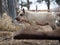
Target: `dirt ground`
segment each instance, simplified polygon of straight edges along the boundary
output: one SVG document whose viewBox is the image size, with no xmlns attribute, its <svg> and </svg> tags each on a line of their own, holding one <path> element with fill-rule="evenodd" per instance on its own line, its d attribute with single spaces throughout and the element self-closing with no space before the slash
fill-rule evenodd
<svg viewBox="0 0 60 45">
<path fill-rule="evenodd" d="M 15 26 L 15 24 L 10 21 L 12 21 L 10 17 L 6 15 L 5 16 L 4 15 L 2 19 L 0 19 L 0 45 L 60 45 L 60 44 L 59 40 L 25 40 L 27 39 L 21 40 L 17 40 L 13 39 L 13 34 L 17 31 L 19 31 L 23 29 L 23 28 L 29 30 L 35 30 L 39 32 L 40 30 L 40 32 L 43 31 L 47 32 L 52 31 L 52 29 L 49 25 L 43 26 L 35 25 L 37 26 L 32 26 L 27 23 L 23 23 L 25 24 L 21 25 L 22 24 L 18 25 L 16 24 Z M 6 17 L 7 17 L 7 18 L 6 19 Z M 23 27 L 23 25 L 24 25 L 24 26 Z M 32 27 L 33 27 L 33 28 L 32 29 Z"/>
</svg>

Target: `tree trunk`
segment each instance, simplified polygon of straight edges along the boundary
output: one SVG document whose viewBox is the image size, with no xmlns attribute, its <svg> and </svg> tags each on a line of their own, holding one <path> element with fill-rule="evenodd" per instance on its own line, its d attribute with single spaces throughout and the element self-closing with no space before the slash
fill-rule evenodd
<svg viewBox="0 0 60 45">
<path fill-rule="evenodd" d="M 0 0 L 0 19 L 2 15 L 2 0 Z"/>
<path fill-rule="evenodd" d="M 55 30 L 50 32 L 38 32 L 35 30 L 21 30 L 23 31 L 19 30 L 22 32 L 17 31 L 19 32 L 15 33 L 14 37 L 13 35 L 14 39 L 38 39 L 36 40 L 41 39 L 45 39 L 56 40 L 60 40 L 60 29 L 57 29 L 59 30 Z"/>
<path fill-rule="evenodd" d="M 9 15 L 13 20 L 16 16 L 16 9 L 15 0 L 8 0 L 8 7 L 9 11 Z"/>
<path fill-rule="evenodd" d="M 36 12 L 38 9 L 37 4 L 36 6 Z"/>
<path fill-rule="evenodd" d="M 18 15 L 17 11 L 19 10 L 19 0 L 15 0 L 16 10 L 16 15 L 17 13 L 16 17 Z"/>
<path fill-rule="evenodd" d="M 27 0 L 27 5 L 28 11 L 30 7 L 29 0 Z"/>
<path fill-rule="evenodd" d="M 50 0 L 48 0 L 47 3 L 48 12 L 50 12 Z"/>
</svg>

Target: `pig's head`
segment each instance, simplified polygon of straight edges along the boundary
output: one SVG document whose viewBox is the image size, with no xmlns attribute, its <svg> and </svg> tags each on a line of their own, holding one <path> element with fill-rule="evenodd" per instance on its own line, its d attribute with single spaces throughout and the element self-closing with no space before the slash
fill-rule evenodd
<svg viewBox="0 0 60 45">
<path fill-rule="evenodd" d="M 27 15 L 25 10 L 23 9 L 21 10 L 20 11 L 17 17 L 16 16 L 16 20 L 21 21 L 19 22 L 23 21 L 27 21 Z"/>
<path fill-rule="evenodd" d="M 24 16 L 25 14 L 25 10 L 23 9 L 21 10 L 20 11 L 18 15 L 19 16 Z"/>
</svg>

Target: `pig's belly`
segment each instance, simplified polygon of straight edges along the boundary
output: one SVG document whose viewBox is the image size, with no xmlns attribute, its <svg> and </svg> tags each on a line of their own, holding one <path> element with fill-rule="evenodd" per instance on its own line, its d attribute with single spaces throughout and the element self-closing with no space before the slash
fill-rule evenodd
<svg viewBox="0 0 60 45">
<path fill-rule="evenodd" d="M 45 25 L 49 22 L 45 19 L 37 19 L 35 20 L 34 20 L 37 24 L 41 25 Z"/>
<path fill-rule="evenodd" d="M 37 24 L 44 25 L 48 23 L 47 21 L 37 21 L 36 20 Z"/>
<path fill-rule="evenodd" d="M 47 21 L 46 17 L 41 18 L 37 19 L 37 23 L 38 22 L 42 24 L 46 23 Z"/>
</svg>

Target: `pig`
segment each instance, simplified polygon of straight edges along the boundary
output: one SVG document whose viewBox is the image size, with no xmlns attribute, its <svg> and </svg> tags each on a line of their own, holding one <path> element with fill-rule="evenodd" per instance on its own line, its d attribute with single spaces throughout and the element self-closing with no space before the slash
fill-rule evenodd
<svg viewBox="0 0 60 45">
<path fill-rule="evenodd" d="M 34 26 L 37 26 L 34 24 L 45 26 L 43 25 L 47 25 L 47 24 L 51 26 L 53 30 L 56 29 L 56 16 L 58 16 L 54 13 L 50 12 L 36 12 L 26 11 L 23 9 L 22 11 L 21 9 L 17 17 L 17 18 L 21 19 L 18 21 L 23 22 L 24 21 L 29 23 Z"/>
</svg>

